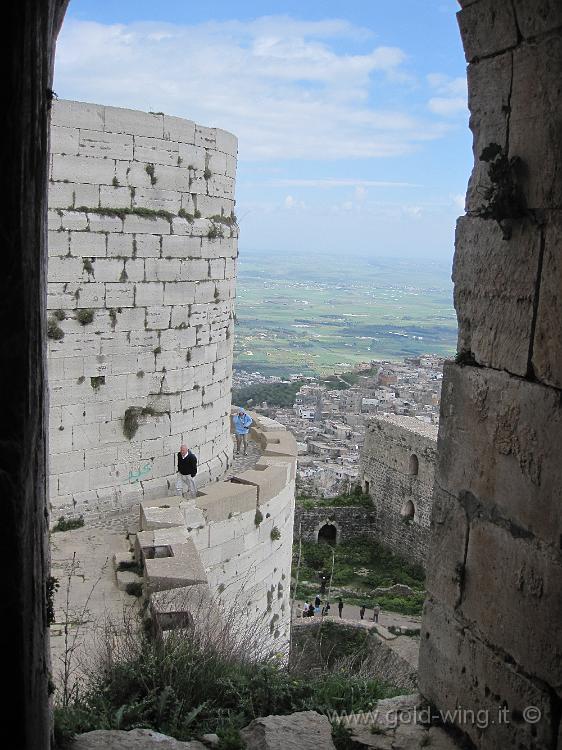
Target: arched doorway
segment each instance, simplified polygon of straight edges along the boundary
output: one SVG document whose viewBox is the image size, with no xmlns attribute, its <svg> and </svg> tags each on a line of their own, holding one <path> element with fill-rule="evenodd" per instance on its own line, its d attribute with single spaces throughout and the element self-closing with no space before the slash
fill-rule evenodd
<svg viewBox="0 0 562 750">
<path fill-rule="evenodd" d="M 411 454 L 409 460 L 409 474 L 414 476 L 418 474 L 419 468 L 419 462 L 418 458 L 416 454 Z"/>
<path fill-rule="evenodd" d="M 412 500 L 407 500 L 404 504 L 402 508 L 400 513 L 402 520 L 406 521 L 413 520 L 415 516 L 415 506 Z"/>
<path fill-rule="evenodd" d="M 337 527 L 333 524 L 327 523 L 322 526 L 318 531 L 317 540 L 318 544 L 328 544 L 334 547 L 337 543 Z"/>
</svg>

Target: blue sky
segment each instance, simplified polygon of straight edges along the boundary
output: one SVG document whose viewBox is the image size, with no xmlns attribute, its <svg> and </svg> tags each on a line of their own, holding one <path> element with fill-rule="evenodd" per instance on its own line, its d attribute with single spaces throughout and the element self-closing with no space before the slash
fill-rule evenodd
<svg viewBox="0 0 562 750">
<path fill-rule="evenodd" d="M 455 219 L 463 210 L 463 199 L 472 159 L 466 100 L 465 63 L 455 16 L 456 0 L 366 0 L 294 2 L 215 2 L 71 0 L 58 44 L 54 87 L 59 97 L 169 113 L 228 130 L 240 137 L 236 208 L 241 230 L 240 249 L 306 254 L 310 250 L 339 254 L 428 258 L 451 262 Z"/>
</svg>

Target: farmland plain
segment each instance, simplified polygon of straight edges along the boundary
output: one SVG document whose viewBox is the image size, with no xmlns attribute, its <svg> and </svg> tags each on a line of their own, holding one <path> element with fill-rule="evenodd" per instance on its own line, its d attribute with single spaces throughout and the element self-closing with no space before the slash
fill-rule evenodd
<svg viewBox="0 0 562 750">
<path fill-rule="evenodd" d="M 349 369 L 353 364 L 374 359 L 401 360 L 405 357 L 426 353 L 451 356 L 456 350 L 457 324 L 453 304 L 449 265 L 437 261 L 359 257 L 343 252 L 337 256 L 311 252 L 304 255 L 285 253 L 262 253 L 246 250 L 240 254 L 237 290 L 235 338 L 235 369 L 281 375 L 292 373 L 315 374 Z"/>
</svg>

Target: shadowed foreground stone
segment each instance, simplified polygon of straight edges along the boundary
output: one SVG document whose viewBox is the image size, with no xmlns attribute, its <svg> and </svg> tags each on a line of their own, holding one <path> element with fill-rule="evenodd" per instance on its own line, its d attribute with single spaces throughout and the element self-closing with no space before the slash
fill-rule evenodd
<svg viewBox="0 0 562 750">
<path fill-rule="evenodd" d="M 135 729 L 130 731 L 112 730 L 96 730 L 78 736 L 72 746 L 72 750 L 206 750 L 206 746 L 197 741 L 183 742 L 149 729 Z"/>
<path fill-rule="evenodd" d="M 351 730 L 351 746 L 355 748 L 370 748 L 374 750 L 420 750 L 427 747 L 437 750 L 460 750 L 460 746 L 440 727 L 427 727 L 427 721 L 431 718 L 429 709 L 419 694 L 413 693 L 379 701 L 374 712 L 352 714 L 342 722 Z"/>
<path fill-rule="evenodd" d="M 331 725 L 328 718 L 313 711 L 305 711 L 286 716 L 270 716 L 256 719 L 247 727 L 240 732 L 242 738 L 246 743 L 246 750 L 321 750 L 335 750 L 331 735 Z"/>
</svg>

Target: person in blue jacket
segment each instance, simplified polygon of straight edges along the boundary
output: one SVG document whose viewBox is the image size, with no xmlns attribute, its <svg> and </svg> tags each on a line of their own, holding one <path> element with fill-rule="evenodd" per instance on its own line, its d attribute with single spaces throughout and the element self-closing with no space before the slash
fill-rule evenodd
<svg viewBox="0 0 562 750">
<path fill-rule="evenodd" d="M 241 443 L 243 445 L 244 451 L 244 455 L 247 455 L 247 437 L 250 427 L 253 422 L 252 418 L 241 408 L 236 415 L 233 416 L 233 423 L 235 431 L 236 443 L 236 451 L 239 455 Z"/>
</svg>

